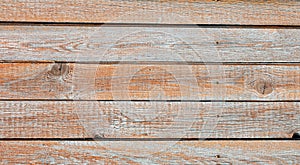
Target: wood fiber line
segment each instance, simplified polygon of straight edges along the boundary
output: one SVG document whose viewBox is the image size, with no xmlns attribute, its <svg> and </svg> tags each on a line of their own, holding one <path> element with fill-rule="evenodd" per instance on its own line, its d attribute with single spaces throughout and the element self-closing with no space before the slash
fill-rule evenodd
<svg viewBox="0 0 300 165">
<path fill-rule="evenodd" d="M 42 142 L 36 141 L 32 142 L 16 141 L 0 141 L 0 156 L 4 164 L 17 164 L 21 163 L 40 164 L 76 164 L 81 163 L 122 164 L 297 164 L 300 160 L 300 146 L 298 141 L 224 141 L 205 141 L 183 142 L 178 142 L 175 144 L 170 144 L 166 142 L 148 142 L 156 147 L 164 145 L 169 145 L 169 147 L 163 150 L 158 150 L 158 148 L 151 148 L 143 147 L 147 142 L 85 142 L 81 141 L 63 142 Z M 133 145 L 143 150 L 137 150 L 132 147 Z"/>
<path fill-rule="evenodd" d="M 261 0 L 249 1 L 238 0 L 220 1 L 205 0 L 201 1 L 189 1 L 185 0 L 177 1 L 164 0 L 156 1 L 132 1 L 128 0 L 124 1 L 102 0 L 80 0 L 74 1 L 62 0 L 16 1 L 1 0 L 0 13 L 5 13 L 0 16 L 0 21 L 11 21 L 16 22 L 20 21 L 31 22 L 75 22 L 98 23 L 149 23 L 172 24 L 227 24 L 250 25 L 300 25 L 300 2 L 296 0 L 287 1 L 277 0 L 271 0 L 265 1 Z"/>
<path fill-rule="evenodd" d="M 106 26 L 104 25 L 99 27 L 75 26 L 0 26 L 0 61 L 59 61 L 68 62 L 72 61 L 81 62 L 122 62 L 126 61 L 165 62 L 252 62 L 300 62 L 300 29 L 280 29 L 228 28 L 200 28 L 196 26 L 186 27 L 122 27 Z"/>
<path fill-rule="evenodd" d="M 11 100 L 27 99 L 30 100 L 48 99 L 53 100 L 154 100 L 179 100 L 184 101 L 219 100 L 245 100 L 253 101 L 257 100 L 268 101 L 300 100 L 300 65 L 160 65 L 142 65 L 138 64 L 134 65 L 124 64 L 85 64 L 63 63 L 0 63 L 0 99 Z"/>
<path fill-rule="evenodd" d="M 213 103 L 209 102 L 205 103 L 181 102 L 116 102 L 110 101 L 106 102 L 88 101 L 73 102 L 57 101 L 0 101 L 0 138 L 97 138 L 292 138 L 293 134 L 300 131 L 300 126 L 299 122 L 300 116 L 299 110 L 300 106 L 299 102 L 278 102 L 274 103 L 242 102 Z"/>
</svg>

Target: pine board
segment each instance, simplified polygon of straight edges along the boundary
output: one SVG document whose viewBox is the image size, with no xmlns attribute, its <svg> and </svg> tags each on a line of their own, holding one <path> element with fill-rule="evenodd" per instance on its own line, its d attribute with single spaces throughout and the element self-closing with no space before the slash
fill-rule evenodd
<svg viewBox="0 0 300 165">
<path fill-rule="evenodd" d="M 16 26 L 4 25 L 0 27 L 0 61 L 14 62 L 17 61 L 30 61 L 34 62 L 38 61 L 85 62 L 93 63 L 114 62 L 126 62 L 130 61 L 147 62 L 159 62 L 206 63 L 217 62 L 221 63 L 246 62 L 260 62 L 264 63 L 281 62 L 300 62 L 300 30 L 297 28 L 245 28 L 231 27 L 221 28 L 192 25 L 188 26 L 136 26 L 132 25 L 124 26 L 113 25 L 91 26 L 36 26 Z"/>
<path fill-rule="evenodd" d="M 87 142 L 81 141 L 0 141 L 0 156 L 4 164 L 80 164 L 297 164 L 300 160 L 300 146 L 298 141 L 200 141 L 178 142 L 173 143 L 158 141 L 117 141 L 109 142 L 89 141 Z M 160 147 L 165 146 L 164 149 Z"/>
<path fill-rule="evenodd" d="M 118 102 L 109 101 L 107 102 L 87 101 L 0 101 L 0 138 L 68 138 L 175 138 L 276 138 L 292 138 L 293 134 L 300 131 L 300 125 L 299 121 L 300 117 L 300 102 L 272 102 L 268 103 L 258 102 L 227 102 L 223 103 L 209 102 L 198 103 L 194 102 Z"/>
<path fill-rule="evenodd" d="M 201 64 L 197 65 L 151 64 L 89 64 L 67 63 L 0 63 L 0 99 L 11 100 L 27 99 L 30 100 L 45 100 L 49 99 L 54 100 L 175 100 L 179 101 L 220 100 L 252 100 L 271 101 L 300 100 L 300 69 L 298 64 L 266 65 L 207 65 Z"/>
<path fill-rule="evenodd" d="M 15 1 L 1 0 L 0 13 L 6 13 L 0 15 L 0 21 L 27 22 L 58 22 L 103 23 L 133 23 L 168 24 L 223 24 L 246 25 L 300 25 L 300 2 L 296 0 L 287 1 L 279 0 L 267 0 L 269 1 L 257 0 L 246 1 L 240 0 L 218 1 L 204 0 L 200 1 L 188 0 L 172 1 L 168 0 L 150 1 L 134 1 L 128 0 L 124 1 L 106 0 L 79 0 L 75 1 L 63 0 L 42 0 L 36 1 L 32 0 L 24 1 Z"/>
</svg>

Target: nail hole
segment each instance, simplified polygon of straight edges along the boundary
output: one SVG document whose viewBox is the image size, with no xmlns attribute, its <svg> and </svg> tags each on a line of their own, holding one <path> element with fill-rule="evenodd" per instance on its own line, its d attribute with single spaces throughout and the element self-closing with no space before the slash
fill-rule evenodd
<svg viewBox="0 0 300 165">
<path fill-rule="evenodd" d="M 218 40 L 216 43 L 217 44 L 219 44 Z"/>
<path fill-rule="evenodd" d="M 293 134 L 292 139 L 300 139 L 300 133 L 297 133 L 297 132 Z"/>
<path fill-rule="evenodd" d="M 220 155 L 217 155 L 214 157 L 219 158 L 220 158 Z"/>
<path fill-rule="evenodd" d="M 98 135 L 100 134 L 96 134 L 94 137 L 94 140 L 99 140 L 105 137 L 104 134 Z"/>
</svg>

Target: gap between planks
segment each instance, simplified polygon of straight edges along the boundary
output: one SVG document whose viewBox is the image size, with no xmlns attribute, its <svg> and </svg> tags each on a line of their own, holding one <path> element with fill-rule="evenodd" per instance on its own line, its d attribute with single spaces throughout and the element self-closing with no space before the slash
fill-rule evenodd
<svg viewBox="0 0 300 165">
<path fill-rule="evenodd" d="M 131 141 L 129 142 L 138 141 L 147 141 L 145 142 L 151 141 L 155 141 L 153 142 L 160 141 L 177 141 L 184 141 L 184 142 L 188 141 L 192 142 L 205 141 L 216 141 L 214 142 L 221 141 L 300 141 L 299 137 L 291 138 L 100 138 L 94 137 L 96 138 L 0 138 L 0 141 L 4 141 L 2 142 L 9 141 L 41 141 L 39 142 L 46 141 L 55 141 L 59 142 L 59 141 L 63 142 L 68 141 L 87 141 L 85 142 L 92 141 L 98 142 L 105 141 L 103 142 L 109 141 L 107 142 L 116 141 Z"/>
<path fill-rule="evenodd" d="M 31 64 L 38 63 L 59 64 L 89 64 L 110 65 L 122 64 L 133 65 L 273 65 L 292 66 L 296 66 L 300 64 L 300 62 L 199 62 L 191 62 L 165 61 L 115 61 L 108 61 L 110 62 L 104 61 L 97 61 L 99 62 L 93 61 L 71 61 L 65 60 L 67 61 L 50 60 L 46 61 L 47 60 L 42 61 L 34 60 L 36 61 L 32 61 L 12 60 L 0 60 L 0 64 L 18 63 L 22 64 L 23 63 L 33 63 Z"/>
<path fill-rule="evenodd" d="M 0 21 L 0 26 L 33 26 L 31 27 L 38 26 L 61 26 L 88 27 L 99 27 L 103 26 L 108 27 L 138 27 L 155 28 L 153 27 L 160 28 L 175 28 L 173 27 L 180 28 L 231 28 L 252 29 L 250 28 L 257 29 L 300 29 L 300 24 L 299 26 L 295 25 L 250 25 L 228 24 L 161 24 L 157 23 L 153 24 L 149 23 L 98 23 L 76 22 L 31 22 L 25 21 L 27 22 L 7 21 Z"/>
</svg>

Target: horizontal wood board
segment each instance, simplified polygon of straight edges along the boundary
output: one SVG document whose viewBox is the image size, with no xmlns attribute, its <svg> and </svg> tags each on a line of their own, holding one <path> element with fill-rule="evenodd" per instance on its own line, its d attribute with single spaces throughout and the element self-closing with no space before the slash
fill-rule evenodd
<svg viewBox="0 0 300 165">
<path fill-rule="evenodd" d="M 70 62 L 122 62 L 130 61 L 149 62 L 179 62 L 183 63 L 196 62 L 202 63 L 217 62 L 221 63 L 236 62 L 258 62 L 262 63 L 283 62 L 300 62 L 300 30 L 291 28 L 237 28 L 229 27 L 225 28 L 209 27 L 193 25 L 180 27 L 176 26 L 158 26 L 154 27 L 148 26 L 122 26 L 112 25 L 90 26 L 16 26 L 4 25 L 0 27 L 0 61 L 14 62 L 19 61 L 40 61 L 49 62 L 53 61 Z"/>
<path fill-rule="evenodd" d="M 269 1 L 257 0 L 245 1 L 241 0 L 217 1 L 209 0 L 197 1 L 193 0 L 187 1 L 182 0 L 178 1 L 165 0 L 153 1 L 134 1 L 128 0 L 124 1 L 106 0 L 79 0 L 75 1 L 63 0 L 42 0 L 36 1 L 32 0 L 24 1 L 15 1 L 1 0 L 0 4 L 0 13 L 6 13 L 0 15 L 0 21 L 25 22 L 60 22 L 93 23 L 137 23 L 160 24 L 223 24 L 246 25 L 300 25 L 300 2 L 297 0 L 286 1 L 280 0 L 267 0 Z"/>
<path fill-rule="evenodd" d="M 197 65 L 173 65 L 154 64 L 150 65 L 142 64 L 89 64 L 67 63 L 0 63 L 0 99 L 9 100 L 22 100 L 26 99 L 33 100 L 46 99 L 57 100 L 175 100 L 179 101 L 220 100 L 234 100 L 238 101 L 249 100 L 276 101 L 293 100 L 295 101 L 300 99 L 300 67 L 298 64 L 276 65 L 208 65 L 201 64 Z"/>
<path fill-rule="evenodd" d="M 300 106 L 300 102 L 272 102 L 268 103 L 256 102 L 230 102 L 222 103 L 208 102 L 204 103 L 182 102 L 120 102 L 74 101 L 0 101 L 0 138 L 4 139 L 15 138 L 102 138 L 203 138 L 292 138 L 294 133 L 300 133 L 299 112 Z"/>
<path fill-rule="evenodd" d="M 155 141 L 149 142 L 141 141 L 137 142 L 127 141 L 101 142 L 89 141 L 87 142 L 79 141 L 7 141 L 0 141 L 0 156 L 4 164 L 12 164 L 25 162 L 29 164 L 92 164 L 96 163 L 105 164 L 297 164 L 300 160 L 300 146 L 298 141 L 199 141 L 179 142 L 170 144 L 167 142 Z M 168 146 L 161 151 L 158 146 L 164 146 Z M 142 150 L 137 150 L 131 147 L 133 145 Z M 144 147 L 151 143 L 154 147 Z"/>
</svg>

